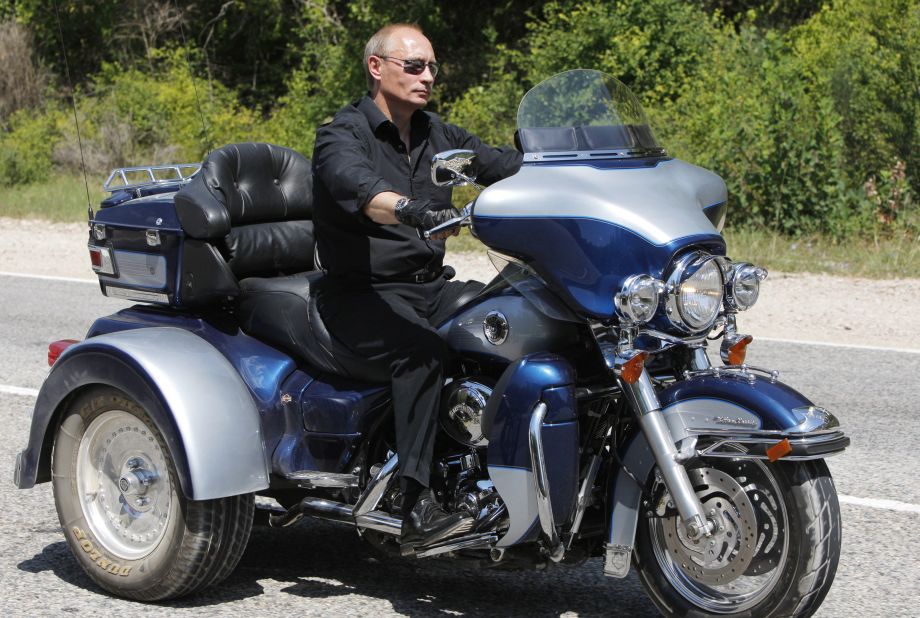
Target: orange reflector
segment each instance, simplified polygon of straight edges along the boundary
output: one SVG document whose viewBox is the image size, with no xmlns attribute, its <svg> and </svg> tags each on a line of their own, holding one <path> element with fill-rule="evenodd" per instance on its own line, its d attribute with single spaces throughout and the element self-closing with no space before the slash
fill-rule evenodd
<svg viewBox="0 0 920 618">
<path fill-rule="evenodd" d="M 641 375 L 644 368 L 644 363 L 648 356 L 648 352 L 639 352 L 629 360 L 622 364 L 620 371 L 620 377 L 626 382 L 630 384 L 635 383 Z"/>
<path fill-rule="evenodd" d="M 78 340 L 70 339 L 63 340 L 58 340 L 48 345 L 48 365 L 52 366 L 66 349 L 72 345 L 78 343 Z"/>
<path fill-rule="evenodd" d="M 770 461 L 774 462 L 787 455 L 792 452 L 792 448 L 788 438 L 786 438 L 767 449 L 766 453 Z"/>
<path fill-rule="evenodd" d="M 727 353 L 728 365 L 739 365 L 743 364 L 746 356 L 746 347 L 752 342 L 753 338 L 751 335 L 746 335 L 733 345 L 729 349 Z"/>
</svg>

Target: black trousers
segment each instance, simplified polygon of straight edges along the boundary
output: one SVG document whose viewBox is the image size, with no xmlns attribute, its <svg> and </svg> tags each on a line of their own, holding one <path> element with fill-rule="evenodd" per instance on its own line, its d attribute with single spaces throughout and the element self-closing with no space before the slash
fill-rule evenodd
<svg viewBox="0 0 920 618">
<path fill-rule="evenodd" d="M 445 341 L 437 334 L 436 327 L 455 311 L 458 297 L 479 291 L 484 285 L 475 281 L 465 282 L 449 281 L 441 276 L 428 283 L 385 283 L 361 284 L 327 277 L 318 291 L 318 306 L 325 325 L 335 338 L 354 353 L 366 359 L 369 368 L 375 368 L 374 373 L 387 372 L 392 378 L 392 393 L 395 421 L 396 448 L 402 477 L 413 479 L 428 488 L 436 433 L 440 395 L 444 381 L 443 367 L 449 355 Z"/>
</svg>

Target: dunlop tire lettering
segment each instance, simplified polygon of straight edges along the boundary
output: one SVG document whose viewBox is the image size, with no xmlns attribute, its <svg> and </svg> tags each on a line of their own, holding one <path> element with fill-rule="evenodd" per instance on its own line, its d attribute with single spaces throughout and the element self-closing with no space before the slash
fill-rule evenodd
<svg viewBox="0 0 920 618">
<path fill-rule="evenodd" d="M 75 526 L 71 528 L 71 532 L 83 551 L 95 565 L 107 573 L 123 577 L 127 577 L 130 573 L 133 567 L 131 566 L 125 566 L 110 560 L 97 548 L 82 529 Z"/>
</svg>

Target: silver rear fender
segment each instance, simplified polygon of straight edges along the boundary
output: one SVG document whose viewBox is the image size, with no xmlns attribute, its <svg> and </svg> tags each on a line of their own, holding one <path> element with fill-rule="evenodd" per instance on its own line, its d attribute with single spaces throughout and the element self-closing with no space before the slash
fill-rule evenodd
<svg viewBox="0 0 920 618">
<path fill-rule="evenodd" d="M 55 432 L 72 394 L 95 385 L 108 385 L 122 390 L 145 408 L 166 440 L 176 465 L 183 493 L 192 500 L 207 500 L 257 491 L 268 487 L 269 469 L 263 446 L 259 413 L 247 387 L 229 361 L 209 343 L 189 331 L 171 327 L 150 327 L 96 336 L 68 348 L 55 364 L 39 393 L 33 413 L 28 447 L 17 456 L 15 482 L 21 488 L 30 488 L 37 482 L 50 481 L 50 455 Z"/>
</svg>

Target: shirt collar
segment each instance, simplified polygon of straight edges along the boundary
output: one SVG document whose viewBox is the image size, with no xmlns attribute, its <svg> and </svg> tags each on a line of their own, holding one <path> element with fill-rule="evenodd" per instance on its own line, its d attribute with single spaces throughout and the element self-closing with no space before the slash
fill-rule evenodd
<svg viewBox="0 0 920 618">
<path fill-rule="evenodd" d="M 395 129 L 395 125 L 387 118 L 369 95 L 365 95 L 357 102 L 356 107 L 367 119 L 371 128 L 375 132 L 379 129 L 381 125 L 387 123 Z M 431 119 L 429 114 L 420 109 L 415 111 L 411 119 L 412 126 L 422 126 L 427 128 L 430 124 Z"/>
</svg>

